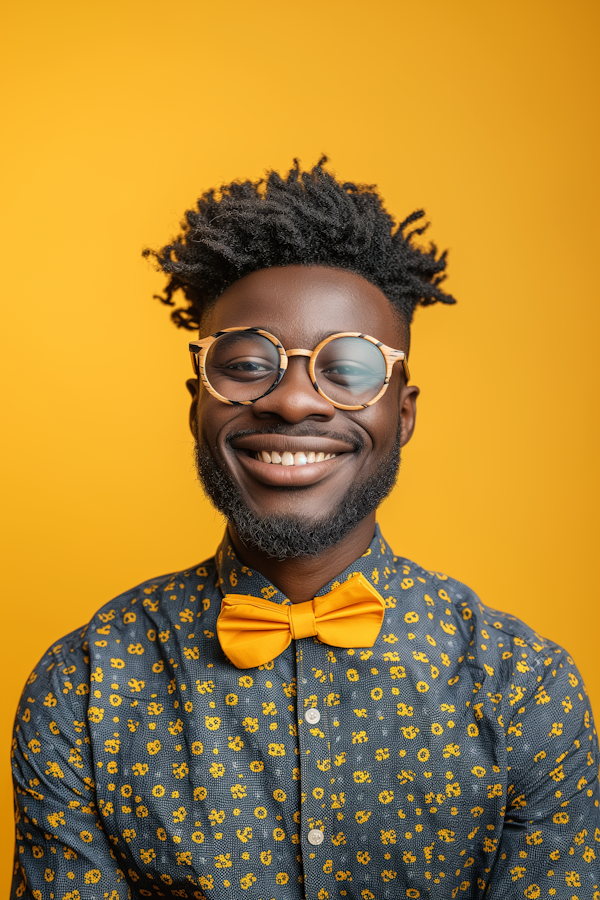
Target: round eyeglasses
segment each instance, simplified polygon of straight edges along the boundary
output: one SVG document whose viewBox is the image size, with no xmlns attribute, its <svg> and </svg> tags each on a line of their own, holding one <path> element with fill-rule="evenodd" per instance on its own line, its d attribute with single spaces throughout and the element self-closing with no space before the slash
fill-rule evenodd
<svg viewBox="0 0 600 900">
<path fill-rule="evenodd" d="M 404 351 L 393 349 L 365 333 L 347 332 L 332 335 L 321 341 L 313 351 L 302 349 L 285 350 L 277 338 L 265 330 L 255 327 L 234 327 L 223 330 L 197 341 L 190 342 L 189 347 L 193 368 L 210 394 L 225 403 L 233 405 L 250 405 L 273 391 L 282 380 L 291 356 L 304 356 L 309 358 L 308 373 L 314 387 L 319 394 L 339 409 L 356 410 L 368 407 L 378 401 L 386 391 L 396 362 L 401 360 L 407 383 L 410 377 Z"/>
</svg>

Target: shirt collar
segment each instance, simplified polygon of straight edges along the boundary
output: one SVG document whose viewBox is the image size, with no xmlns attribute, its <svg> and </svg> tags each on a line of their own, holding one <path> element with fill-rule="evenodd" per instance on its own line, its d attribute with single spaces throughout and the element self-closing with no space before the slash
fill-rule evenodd
<svg viewBox="0 0 600 900">
<path fill-rule="evenodd" d="M 227 530 L 216 554 L 216 563 L 218 579 L 217 583 L 223 595 L 229 593 L 261 597 L 278 604 L 284 604 L 287 600 L 286 596 L 258 571 L 243 565 L 236 555 Z M 367 550 L 349 566 L 317 592 L 317 596 L 324 595 L 356 573 L 360 573 L 381 592 L 387 588 L 389 580 L 396 571 L 396 563 L 397 559 L 383 538 L 378 524 L 376 524 L 373 538 Z"/>
</svg>

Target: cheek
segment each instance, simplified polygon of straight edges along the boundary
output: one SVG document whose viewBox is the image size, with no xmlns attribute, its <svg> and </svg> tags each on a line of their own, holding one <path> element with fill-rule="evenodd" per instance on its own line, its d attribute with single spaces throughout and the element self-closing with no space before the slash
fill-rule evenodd
<svg viewBox="0 0 600 900">
<path fill-rule="evenodd" d="M 361 422 L 362 427 L 371 439 L 372 447 L 375 452 L 385 452 L 393 448 L 400 422 L 400 414 L 398 400 L 390 387 L 384 397 L 373 406 L 364 411 L 365 417 Z"/>
<path fill-rule="evenodd" d="M 197 404 L 196 411 L 197 435 L 198 439 L 202 440 L 207 444 L 214 447 L 217 442 L 218 435 L 222 427 L 221 420 L 222 411 L 217 407 L 225 407 L 213 398 L 202 388 Z"/>
<path fill-rule="evenodd" d="M 233 406 L 223 403 L 210 395 L 203 387 L 198 400 L 196 411 L 196 419 L 198 431 L 198 437 L 213 448 L 224 449 L 226 437 L 234 432 L 247 429 L 252 426 L 246 421 L 249 407 Z"/>
</svg>

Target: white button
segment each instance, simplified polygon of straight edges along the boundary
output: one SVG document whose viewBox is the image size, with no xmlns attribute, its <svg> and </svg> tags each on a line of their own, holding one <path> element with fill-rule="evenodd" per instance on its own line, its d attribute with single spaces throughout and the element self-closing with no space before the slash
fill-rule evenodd
<svg viewBox="0 0 600 900">
<path fill-rule="evenodd" d="M 309 832 L 307 837 L 310 844 L 314 846 L 318 846 L 322 843 L 324 839 L 324 835 L 322 831 L 317 829 L 314 829 Z"/>
<path fill-rule="evenodd" d="M 316 725 L 320 721 L 321 715 L 317 708 L 309 708 L 305 713 L 305 719 L 308 723 L 312 725 Z"/>
</svg>

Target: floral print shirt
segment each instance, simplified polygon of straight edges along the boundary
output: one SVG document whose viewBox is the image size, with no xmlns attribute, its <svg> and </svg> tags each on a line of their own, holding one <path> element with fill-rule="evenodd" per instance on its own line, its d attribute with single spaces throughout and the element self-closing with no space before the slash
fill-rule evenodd
<svg viewBox="0 0 600 900">
<path fill-rule="evenodd" d="M 17 812 L 16 858 L 12 897 L 42 900 L 123 900 L 127 898 L 181 897 L 202 900 L 384 900 L 388 898 L 474 898 L 592 900 L 600 899 L 600 834 L 597 739 L 585 686 L 569 654 L 513 617 L 483 606 L 470 588 L 394 555 L 377 530 L 368 551 L 319 594 L 360 571 L 385 598 L 385 621 L 373 648 L 339 649 L 309 637 L 294 641 L 279 658 L 251 670 L 237 670 L 223 654 L 215 630 L 223 592 L 247 593 L 282 603 L 287 599 L 262 576 L 239 563 L 226 535 L 214 559 L 138 586 L 104 606 L 87 625 L 52 646 L 29 678 L 17 713 L 13 751 Z"/>
</svg>

